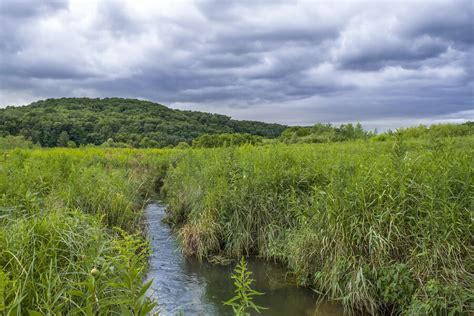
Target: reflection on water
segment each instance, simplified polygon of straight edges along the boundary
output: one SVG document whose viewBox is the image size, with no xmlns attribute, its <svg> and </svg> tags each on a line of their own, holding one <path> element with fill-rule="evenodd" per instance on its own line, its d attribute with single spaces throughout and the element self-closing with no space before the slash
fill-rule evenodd
<svg viewBox="0 0 474 316">
<path fill-rule="evenodd" d="M 178 314 L 191 315 L 233 315 L 230 307 L 224 306 L 222 302 L 227 300 L 233 296 L 233 286 L 232 281 L 229 277 L 232 272 L 234 265 L 222 266 L 215 265 L 205 262 L 200 262 L 194 258 L 186 257 L 181 254 L 176 241 L 172 234 L 169 226 L 161 222 L 165 214 L 163 205 L 151 204 L 146 209 L 147 220 L 150 238 L 152 242 L 153 253 L 150 259 L 150 265 L 149 278 L 153 278 L 153 296 L 158 299 L 161 315 L 174 315 Z M 266 294 L 255 299 L 256 304 L 270 308 L 259 315 L 293 315 L 330 316 L 343 315 L 340 305 L 325 303 L 316 306 L 316 298 L 311 290 L 297 287 L 288 281 L 283 268 L 275 264 L 252 258 L 248 258 L 248 265 L 255 279 L 254 288 Z"/>
</svg>

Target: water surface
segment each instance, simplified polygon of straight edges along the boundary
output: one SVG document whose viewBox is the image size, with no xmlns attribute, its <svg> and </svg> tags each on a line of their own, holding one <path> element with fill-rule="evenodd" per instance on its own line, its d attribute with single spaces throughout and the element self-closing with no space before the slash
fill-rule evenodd
<svg viewBox="0 0 474 316">
<path fill-rule="evenodd" d="M 157 204 L 150 204 L 146 209 L 147 222 L 153 251 L 150 260 L 150 267 L 149 278 L 154 278 L 152 287 L 153 295 L 158 301 L 161 315 L 204 315 L 208 316 L 221 315 L 233 315 L 230 307 L 225 306 L 221 303 L 232 297 L 234 288 L 232 281 L 229 277 L 236 263 L 225 266 L 213 265 L 207 262 L 200 262 L 195 258 L 183 256 L 180 251 L 177 242 L 168 225 L 162 222 L 165 212 L 165 206 Z M 253 277 L 256 281 L 253 288 L 266 294 L 255 299 L 256 304 L 269 308 L 260 314 L 279 316 L 287 315 L 336 316 L 342 315 L 342 310 L 339 305 L 328 303 L 316 305 L 316 297 L 310 289 L 295 286 L 281 266 L 254 258 L 248 258 L 248 267 L 253 273 Z"/>
</svg>

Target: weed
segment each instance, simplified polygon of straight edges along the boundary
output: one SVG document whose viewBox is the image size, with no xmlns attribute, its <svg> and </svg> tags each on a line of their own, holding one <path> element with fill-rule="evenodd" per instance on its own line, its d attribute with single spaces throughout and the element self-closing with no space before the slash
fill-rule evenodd
<svg viewBox="0 0 474 316">
<path fill-rule="evenodd" d="M 256 296 L 263 295 L 265 294 L 252 289 L 251 285 L 254 281 L 252 278 L 252 272 L 248 270 L 246 261 L 244 257 L 241 257 L 241 259 L 234 269 L 234 273 L 230 276 L 234 280 L 235 292 L 234 290 L 235 296 L 223 304 L 231 306 L 236 316 L 242 316 L 251 315 L 247 312 L 250 310 L 253 310 L 259 313 L 266 308 L 255 304 L 252 299 Z"/>
</svg>

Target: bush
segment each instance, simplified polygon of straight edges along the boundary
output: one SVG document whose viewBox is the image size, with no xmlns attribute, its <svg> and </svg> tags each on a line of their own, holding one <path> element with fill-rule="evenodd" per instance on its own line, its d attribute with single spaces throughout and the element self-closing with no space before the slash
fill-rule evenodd
<svg viewBox="0 0 474 316">
<path fill-rule="evenodd" d="M 175 148 L 178 149 L 186 149 L 190 148 L 190 145 L 188 143 L 184 142 L 179 142 L 178 145 L 177 144 Z"/>
</svg>

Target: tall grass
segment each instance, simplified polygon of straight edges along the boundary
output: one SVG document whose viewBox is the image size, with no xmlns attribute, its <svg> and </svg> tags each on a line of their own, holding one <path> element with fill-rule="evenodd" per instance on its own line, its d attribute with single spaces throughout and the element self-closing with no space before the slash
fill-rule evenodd
<svg viewBox="0 0 474 316">
<path fill-rule="evenodd" d="M 374 314 L 387 312 L 420 315 L 474 313 L 474 267 L 473 174 L 474 138 L 465 138 L 377 142 L 358 142 L 310 145 L 277 145 L 254 147 L 172 150 L 98 149 L 13 150 L 0 152 L 0 313 L 13 315 L 72 314 L 123 314 L 144 315 L 153 308 L 153 303 L 145 297 L 149 284 L 142 284 L 149 250 L 142 224 L 142 208 L 147 198 L 161 188 L 170 206 L 169 219 L 176 227 L 185 252 L 203 258 L 216 254 L 234 257 L 257 255 L 284 263 L 297 276 L 300 283 L 315 288 L 324 297 L 341 301 L 348 312 L 366 311 Z"/>
<path fill-rule="evenodd" d="M 168 173 L 163 190 L 170 205 L 170 219 L 176 226 L 185 252 L 202 258 L 217 253 L 235 257 L 252 254 L 283 262 L 297 275 L 300 282 L 313 287 L 324 297 L 341 301 L 348 312 L 364 311 L 375 314 L 387 312 L 420 315 L 473 312 L 474 257 L 473 184 L 474 138 L 467 137 L 454 139 L 422 140 L 406 142 L 401 139 L 386 143 L 359 142 L 332 144 L 228 148 L 189 151 Z"/>
<path fill-rule="evenodd" d="M 142 284 L 146 268 L 149 248 L 142 229 L 141 210 L 146 198 L 153 190 L 155 171 L 161 167 L 161 153 L 151 151 L 147 153 L 130 150 L 112 150 L 84 149 L 78 150 L 56 149 L 52 150 L 16 150 L 2 153 L 0 157 L 0 314 L 17 315 L 79 314 L 84 315 L 111 314 L 123 315 L 127 314 L 144 315 L 151 311 L 154 305 L 146 296 L 147 284 Z"/>
</svg>

